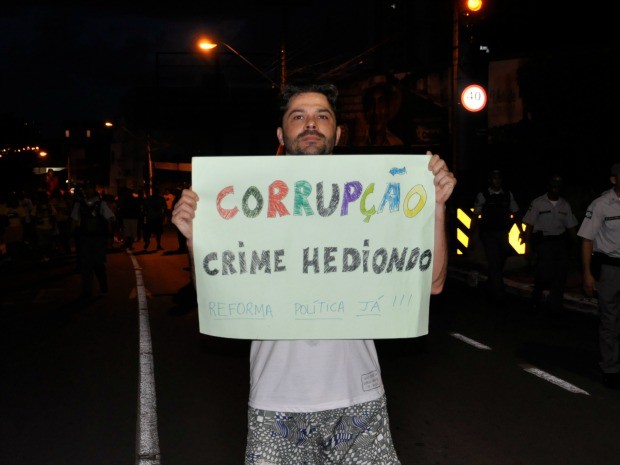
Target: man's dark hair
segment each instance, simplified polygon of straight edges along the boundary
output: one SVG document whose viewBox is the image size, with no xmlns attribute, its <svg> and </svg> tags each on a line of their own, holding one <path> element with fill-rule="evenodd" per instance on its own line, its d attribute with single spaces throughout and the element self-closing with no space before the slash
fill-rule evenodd
<svg viewBox="0 0 620 465">
<path fill-rule="evenodd" d="M 334 84 L 323 82 L 299 82 L 285 85 L 280 94 L 280 107 L 281 117 L 283 117 L 287 110 L 291 98 L 302 93 L 322 93 L 327 99 L 333 112 L 336 113 L 336 106 L 338 95 L 338 89 Z"/>
</svg>

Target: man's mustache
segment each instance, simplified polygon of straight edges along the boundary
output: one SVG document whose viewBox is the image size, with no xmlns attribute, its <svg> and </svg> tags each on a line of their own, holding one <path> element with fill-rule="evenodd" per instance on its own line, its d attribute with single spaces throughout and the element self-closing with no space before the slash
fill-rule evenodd
<svg viewBox="0 0 620 465">
<path fill-rule="evenodd" d="M 305 131 L 304 131 L 297 136 L 297 140 L 298 139 L 308 136 L 315 136 L 325 139 L 325 136 L 321 133 L 315 130 L 307 130 Z"/>
</svg>

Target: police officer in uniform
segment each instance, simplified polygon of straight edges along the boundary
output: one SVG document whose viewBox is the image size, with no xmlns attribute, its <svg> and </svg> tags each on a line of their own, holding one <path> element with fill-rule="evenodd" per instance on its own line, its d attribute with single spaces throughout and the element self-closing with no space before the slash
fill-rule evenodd
<svg viewBox="0 0 620 465">
<path fill-rule="evenodd" d="M 495 169 L 490 172 L 488 177 L 489 187 L 477 194 L 474 205 L 472 226 L 471 227 L 472 234 L 478 234 L 483 245 L 487 262 L 488 282 L 493 299 L 496 304 L 501 304 L 505 297 L 505 285 L 503 277 L 504 266 L 509 255 L 510 246 L 509 241 L 509 232 L 519 209 L 518 205 L 511 191 L 502 189 L 503 178 L 500 170 Z M 521 223 L 517 221 L 517 226 L 522 233 Z"/>
<path fill-rule="evenodd" d="M 560 175 L 554 174 L 548 179 L 547 192 L 533 200 L 523 218 L 523 222 L 527 225 L 524 238 L 527 245 L 527 254 L 536 254 L 536 267 L 534 285 L 532 296 L 532 305 L 534 310 L 538 309 L 541 302 L 543 290 L 548 287 L 549 291 L 548 301 L 550 314 L 558 315 L 562 310 L 564 290 L 566 285 L 570 246 L 576 241 L 576 227 L 578 223 L 570 204 L 566 199 L 559 195 L 564 181 Z"/>
<path fill-rule="evenodd" d="M 600 367 L 603 374 L 603 383 L 610 388 L 620 389 L 620 344 L 619 340 L 620 334 L 620 161 L 612 166 L 610 181 L 614 186 L 594 200 L 587 208 L 585 217 L 576 235 L 582 238 L 582 251 L 583 285 L 586 295 L 593 297 L 595 290 L 598 294 Z"/>
</svg>

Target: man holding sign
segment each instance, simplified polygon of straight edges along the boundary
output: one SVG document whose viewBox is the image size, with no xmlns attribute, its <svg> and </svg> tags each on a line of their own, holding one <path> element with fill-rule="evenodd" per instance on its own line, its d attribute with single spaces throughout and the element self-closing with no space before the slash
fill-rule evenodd
<svg viewBox="0 0 620 465">
<path fill-rule="evenodd" d="M 385 395 L 374 341 L 370 339 L 282 339 L 278 340 L 254 340 L 251 347 L 250 362 L 250 392 L 248 416 L 248 431 L 245 464 L 275 464 L 290 465 L 334 463 L 400 465 L 392 442 Z M 277 129 L 277 136 L 287 155 L 331 155 L 340 135 L 340 129 L 337 125 L 335 107 L 338 94 L 336 87 L 330 84 L 287 85 L 282 93 L 282 123 Z M 447 272 L 447 248 L 445 232 L 445 205 L 456 184 L 456 179 L 439 156 L 431 155 L 427 167 L 434 177 L 435 199 L 431 295 L 442 292 Z M 193 223 L 199 199 L 194 191 L 186 189 L 174 209 L 172 221 L 187 239 L 188 246 L 193 255 Z"/>
</svg>

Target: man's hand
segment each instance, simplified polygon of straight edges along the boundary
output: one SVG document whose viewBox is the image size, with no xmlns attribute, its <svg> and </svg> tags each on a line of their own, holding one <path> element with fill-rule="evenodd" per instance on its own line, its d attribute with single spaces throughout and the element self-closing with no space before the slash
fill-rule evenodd
<svg viewBox="0 0 620 465">
<path fill-rule="evenodd" d="M 432 155 L 428 166 L 429 170 L 433 172 L 434 176 L 434 180 L 436 199 L 436 204 L 444 205 L 451 195 L 456 185 L 457 181 L 453 173 L 449 171 L 448 167 L 444 160 L 439 157 L 439 155 L 433 155 L 430 151 L 426 151 L 428 155 Z"/>
<path fill-rule="evenodd" d="M 588 272 L 583 274 L 583 281 L 582 285 L 585 295 L 589 297 L 593 297 L 596 291 L 596 281 L 592 274 Z"/>
<path fill-rule="evenodd" d="M 197 203 L 199 199 L 197 194 L 190 189 L 184 189 L 182 193 L 181 197 L 174 207 L 172 214 L 172 222 L 186 238 L 188 247 L 192 248 L 193 242 L 193 220 L 195 216 L 195 212 L 197 207 Z"/>
</svg>

